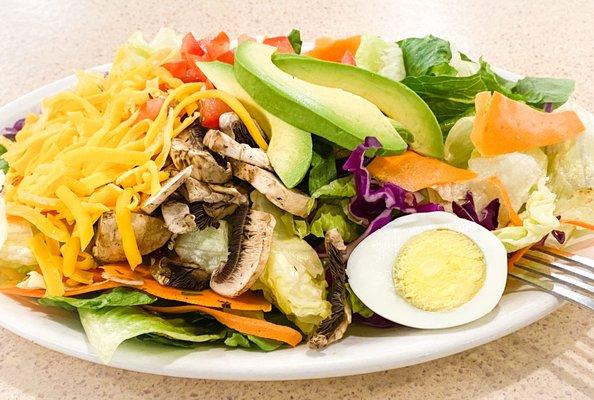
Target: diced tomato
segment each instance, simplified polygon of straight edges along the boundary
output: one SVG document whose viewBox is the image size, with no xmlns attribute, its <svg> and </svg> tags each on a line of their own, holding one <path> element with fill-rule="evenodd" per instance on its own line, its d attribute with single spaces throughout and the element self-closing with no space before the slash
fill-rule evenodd
<svg viewBox="0 0 594 400">
<path fill-rule="evenodd" d="M 163 67 L 167 69 L 173 76 L 181 80 L 185 83 L 194 82 L 204 82 L 207 78 L 196 65 L 196 61 L 200 61 L 203 60 L 203 56 L 198 56 L 191 54 L 185 53 L 183 60 L 163 64 Z"/>
<path fill-rule="evenodd" d="M 218 57 L 217 60 L 223 62 L 233 65 L 234 63 L 234 50 L 232 49 L 223 54 Z"/>
<path fill-rule="evenodd" d="M 220 56 L 230 50 L 230 40 L 225 32 L 221 32 L 213 38 L 205 38 L 198 41 L 201 47 L 207 55 L 209 60 L 216 60 Z"/>
<path fill-rule="evenodd" d="M 210 90 L 215 89 L 215 87 L 211 81 L 207 79 L 205 82 L 205 88 L 206 90 Z"/>
<path fill-rule="evenodd" d="M 341 60 L 341 63 L 344 64 L 355 66 L 356 66 L 356 62 L 355 58 L 352 53 L 348 50 L 346 50 Z"/>
<path fill-rule="evenodd" d="M 227 104 L 222 101 L 218 99 L 212 98 L 207 98 L 202 101 L 202 105 L 200 110 L 201 122 L 202 125 L 208 128 L 215 129 L 219 128 L 219 118 L 221 114 L 231 111 L 231 108 Z"/>
<path fill-rule="evenodd" d="M 155 120 L 164 102 L 164 98 L 154 98 L 148 100 L 140 109 L 138 117 L 136 121 L 140 121 L 146 119 Z"/>
<path fill-rule="evenodd" d="M 241 43 L 245 41 L 256 41 L 256 39 L 251 36 L 250 36 L 246 34 L 241 34 L 237 39 L 238 43 Z"/>
<path fill-rule="evenodd" d="M 204 55 L 204 50 L 200 46 L 199 42 L 195 38 L 191 32 L 185 35 L 182 41 L 180 52 L 185 55 L 185 53 L 200 56 Z"/>
<path fill-rule="evenodd" d="M 295 53 L 293 48 L 291 44 L 286 36 L 278 36 L 280 37 L 265 38 L 262 43 L 272 46 L 277 47 L 277 51 L 281 53 Z"/>
<path fill-rule="evenodd" d="M 163 82 L 159 84 L 159 89 L 164 92 L 168 91 L 170 88 L 170 86 L 165 82 Z"/>
</svg>

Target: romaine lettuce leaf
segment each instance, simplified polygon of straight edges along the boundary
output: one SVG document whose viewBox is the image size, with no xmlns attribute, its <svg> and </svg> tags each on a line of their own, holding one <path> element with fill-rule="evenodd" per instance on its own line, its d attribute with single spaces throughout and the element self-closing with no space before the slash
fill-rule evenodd
<svg viewBox="0 0 594 400">
<path fill-rule="evenodd" d="M 314 149 L 311 162 L 311 168 L 309 174 L 308 187 L 309 193 L 313 193 L 321 187 L 329 183 L 337 177 L 336 163 L 333 155 L 331 149 L 327 149 L 327 152 L 321 152 L 320 149 Z"/>
<path fill-rule="evenodd" d="M 575 84 L 574 80 L 564 79 L 533 77 L 527 77 L 518 81 L 513 88 L 513 93 L 521 96 L 524 101 L 541 108 L 546 103 L 551 103 L 555 107 L 559 106 L 565 103 L 575 88 Z"/>
<path fill-rule="evenodd" d="M 455 76 L 458 71 L 449 64 L 452 56 L 449 42 L 437 37 L 430 35 L 423 38 L 410 38 L 402 40 L 398 43 L 402 51 L 407 76 L 411 76 L 415 77 L 427 75 L 442 76 L 440 75 Z"/>
<path fill-rule="evenodd" d="M 228 347 L 234 347 L 253 348 L 254 346 L 264 351 L 272 351 L 277 349 L 282 346 L 282 342 L 271 339 L 262 338 L 257 336 L 249 335 L 244 335 L 240 333 L 234 331 L 230 331 L 227 336 L 224 342 Z"/>
<path fill-rule="evenodd" d="M 133 289 L 122 287 L 118 287 L 110 291 L 91 298 L 62 297 L 58 296 L 52 296 L 41 298 L 38 301 L 41 305 L 57 307 L 69 310 L 80 309 L 80 308 L 97 310 L 105 307 L 122 306 L 129 306 L 151 304 L 158 299 L 153 296 Z"/>
<path fill-rule="evenodd" d="M 302 46 L 302 42 L 300 34 L 300 31 L 296 29 L 292 29 L 292 30 L 287 37 L 296 54 L 300 54 L 301 52 Z"/>
<path fill-rule="evenodd" d="M 81 322 L 91 345 L 101 360 L 106 364 L 110 361 L 118 346 L 126 340 L 149 333 L 161 335 L 172 339 L 197 343 L 223 339 L 227 333 L 223 331 L 216 333 L 206 333 L 180 319 L 166 319 L 148 313 L 139 307 L 126 306 L 124 307 L 105 307 L 98 309 L 82 308 L 78 309 Z"/>
<path fill-rule="evenodd" d="M 345 286 L 347 290 L 349 302 L 350 302 L 352 312 L 361 315 L 362 317 L 369 318 L 375 313 L 365 305 L 356 295 L 352 290 L 348 282 Z"/>
<path fill-rule="evenodd" d="M 561 225 L 555 214 L 556 200 L 556 195 L 549 190 L 546 185 L 546 178 L 541 178 L 538 183 L 537 189 L 530 193 L 524 212 L 520 214 L 523 224 L 522 226 L 510 226 L 498 229 L 493 232 L 504 245 L 508 253 L 513 252 L 533 244 L 539 241 Z"/>
<path fill-rule="evenodd" d="M 266 298 L 277 306 L 292 321 L 305 333 L 311 333 L 318 324 L 330 314 L 330 304 L 326 299 L 326 283 L 322 264 L 314 249 L 305 241 L 297 237 L 281 223 L 277 223 L 274 230 L 274 236 L 269 257 L 264 271 L 256 283 L 252 286 L 252 290 L 262 290 Z M 253 190 L 251 197 L 254 209 L 271 213 L 277 220 L 281 218 L 283 212 L 271 203 L 259 192 Z"/>
<path fill-rule="evenodd" d="M 301 239 L 305 237 L 310 233 L 309 228 L 307 221 L 303 219 L 297 218 L 292 214 L 286 212 L 281 215 L 279 223 L 280 222 L 284 224 L 285 228 Z"/>
</svg>

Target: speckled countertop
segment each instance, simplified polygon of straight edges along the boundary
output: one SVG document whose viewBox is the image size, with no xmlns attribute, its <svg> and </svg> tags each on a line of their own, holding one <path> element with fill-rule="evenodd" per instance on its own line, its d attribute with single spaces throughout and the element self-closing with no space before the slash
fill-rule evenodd
<svg viewBox="0 0 594 400">
<path fill-rule="evenodd" d="M 306 40 L 322 34 L 338 36 L 367 32 L 399 37 L 432 33 L 450 39 L 473 57 L 483 53 L 492 64 L 521 73 L 574 78 L 577 82 L 576 99 L 594 110 L 594 30 L 592 26 L 594 2 L 588 0 L 564 2 L 550 0 L 530 1 L 333 1 L 287 1 L 269 2 L 247 1 L 114 1 L 2 0 L 0 6 L 0 106 L 37 87 L 69 74 L 72 70 L 110 62 L 116 46 L 137 29 L 152 35 L 160 26 L 170 26 L 182 32 L 214 33 L 224 28 L 232 36 L 243 33 L 262 34 L 282 34 L 297 26 Z M 569 304 L 529 327 L 487 345 L 436 361 L 397 370 L 344 378 L 290 382 L 221 382 L 169 378 L 124 371 L 89 363 L 41 348 L 0 328 L 0 399 L 270 399 L 329 399 L 333 398 L 398 399 L 594 399 L 594 325 L 592 315 Z"/>
</svg>

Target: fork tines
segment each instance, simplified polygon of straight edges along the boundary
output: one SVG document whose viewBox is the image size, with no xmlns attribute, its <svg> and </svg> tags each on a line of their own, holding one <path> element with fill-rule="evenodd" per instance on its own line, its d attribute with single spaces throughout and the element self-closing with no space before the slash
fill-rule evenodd
<svg viewBox="0 0 594 400">
<path fill-rule="evenodd" d="M 540 246 L 534 246 L 523 257 L 514 264 L 516 268 L 508 274 L 525 283 L 564 299 L 594 310 L 594 260 L 585 257 L 572 254 L 555 248 Z"/>
</svg>

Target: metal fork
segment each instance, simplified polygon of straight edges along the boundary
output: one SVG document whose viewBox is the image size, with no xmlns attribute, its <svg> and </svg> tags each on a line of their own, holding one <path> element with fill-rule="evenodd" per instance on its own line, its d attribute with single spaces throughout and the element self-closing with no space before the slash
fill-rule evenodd
<svg viewBox="0 0 594 400">
<path fill-rule="evenodd" d="M 536 246 L 530 249 L 522 258 L 514 263 L 515 268 L 507 274 L 521 281 L 558 297 L 588 308 L 594 311 L 594 260 L 550 247 Z"/>
</svg>

